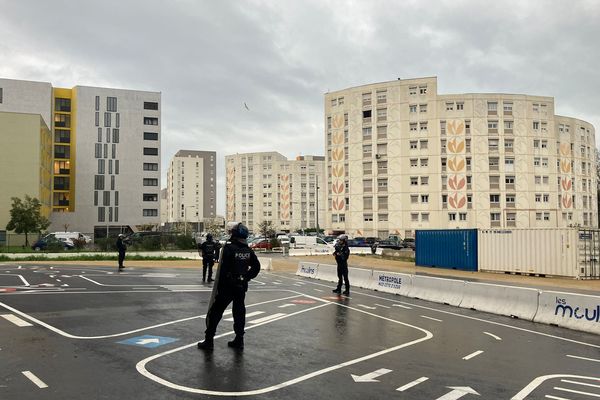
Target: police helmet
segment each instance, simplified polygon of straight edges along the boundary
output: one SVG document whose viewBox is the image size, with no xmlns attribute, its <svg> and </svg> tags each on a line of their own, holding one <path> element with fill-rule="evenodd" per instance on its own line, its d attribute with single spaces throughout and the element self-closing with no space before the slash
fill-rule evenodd
<svg viewBox="0 0 600 400">
<path fill-rule="evenodd" d="M 126 236 L 123 234 L 119 234 L 118 236 L 119 238 L 123 238 Z"/>
<path fill-rule="evenodd" d="M 348 240 L 348 236 L 346 234 L 342 234 L 338 236 L 338 240 Z"/>
<path fill-rule="evenodd" d="M 236 237 L 238 238 L 245 239 L 248 237 L 249 233 L 248 228 L 240 222 L 236 222 L 231 224 L 229 229 L 232 237 Z"/>
<path fill-rule="evenodd" d="M 206 236 L 206 240 L 208 241 L 212 241 L 213 239 L 213 238 L 212 234 L 208 233 Z"/>
</svg>

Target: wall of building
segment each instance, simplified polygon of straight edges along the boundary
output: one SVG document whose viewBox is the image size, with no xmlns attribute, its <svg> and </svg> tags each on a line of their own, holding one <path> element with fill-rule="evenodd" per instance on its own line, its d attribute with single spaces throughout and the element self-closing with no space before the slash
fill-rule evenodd
<svg viewBox="0 0 600 400">
<path fill-rule="evenodd" d="M 554 98 L 527 95 L 477 94 L 438 95 L 436 77 L 372 84 L 325 94 L 325 143 L 327 151 L 328 188 L 327 193 L 327 227 L 329 231 L 345 232 L 358 236 L 386 236 L 390 233 L 412 235 L 415 229 L 440 228 L 538 227 L 565 226 L 576 223 L 587 226 L 597 226 L 597 205 L 590 205 L 590 199 L 596 197 L 594 127 L 583 121 L 554 116 Z M 570 135 L 559 131 L 559 127 L 568 123 L 571 127 Z M 573 162 L 573 172 L 565 165 Z M 569 186 L 569 180 L 574 180 L 577 186 Z"/>
<path fill-rule="evenodd" d="M 37 114 L 41 115 L 46 125 L 50 128 L 52 127 L 52 87 L 50 83 L 19 80 L 5 79 L 0 78 L 0 87 L 2 90 L 2 100 L 0 103 L 0 111 L 33 114 Z"/>
</svg>

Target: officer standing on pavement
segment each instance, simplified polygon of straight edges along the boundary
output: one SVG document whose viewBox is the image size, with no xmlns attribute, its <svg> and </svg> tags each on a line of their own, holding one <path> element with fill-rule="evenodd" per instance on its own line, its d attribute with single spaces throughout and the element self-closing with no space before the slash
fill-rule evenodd
<svg viewBox="0 0 600 400">
<path fill-rule="evenodd" d="M 126 248 L 126 242 L 125 235 L 123 234 L 119 234 L 116 242 L 116 246 L 118 251 L 118 270 L 121 271 L 125 268 L 123 264 L 125 258 Z"/>
<path fill-rule="evenodd" d="M 202 244 L 198 246 L 200 254 L 202 257 L 203 273 L 203 277 L 202 281 L 205 282 L 206 280 L 207 270 L 208 268 L 208 282 L 212 282 L 213 267 L 216 257 L 218 257 L 220 247 L 218 242 L 214 242 L 212 234 L 208 233 L 206 239 Z"/>
<path fill-rule="evenodd" d="M 248 236 L 248 229 L 241 223 L 233 223 L 231 230 L 231 239 L 224 247 L 218 271 L 215 301 L 209 308 L 206 319 L 207 328 L 205 332 L 205 340 L 197 345 L 199 349 L 212 350 L 214 346 L 213 340 L 216 333 L 217 326 L 221 319 L 224 311 L 231 302 L 233 302 L 232 312 L 233 312 L 235 339 L 228 342 L 228 346 L 237 349 L 244 349 L 244 331 L 246 310 L 244 301 L 249 281 L 257 276 L 260 270 L 260 263 L 253 250 L 248 247 L 246 240 Z"/>
<path fill-rule="evenodd" d="M 335 246 L 334 255 L 337 264 L 337 268 L 338 282 L 336 289 L 333 290 L 334 293 L 341 294 L 342 280 L 343 278 L 345 285 L 345 291 L 342 293 L 347 296 L 350 294 L 350 285 L 348 275 L 348 265 L 347 261 L 349 257 L 350 253 L 347 241 L 348 235 L 343 234 L 338 237 L 338 240 Z"/>
</svg>

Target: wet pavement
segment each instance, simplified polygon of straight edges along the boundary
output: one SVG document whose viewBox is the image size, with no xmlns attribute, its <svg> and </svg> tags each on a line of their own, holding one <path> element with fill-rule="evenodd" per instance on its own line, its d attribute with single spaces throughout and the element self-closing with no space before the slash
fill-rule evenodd
<svg viewBox="0 0 600 400">
<path fill-rule="evenodd" d="M 119 275 L 114 268 L 101 266 L 0 264 L 0 398 L 28 399 L 191 399 L 248 397 L 264 399 L 352 399 L 381 398 L 450 400 L 462 398 L 503 399 L 600 398 L 600 336 L 392 295 L 357 289 L 349 297 L 332 295 L 330 283 L 300 278 L 288 272 L 263 272 L 251 283 L 247 298 L 246 346 L 242 352 L 228 348 L 226 342 L 233 337 L 231 315 L 226 314 L 218 329 L 214 352 L 198 351 L 195 343 L 202 338 L 211 286 L 201 283 L 201 269 L 129 268 Z"/>
</svg>

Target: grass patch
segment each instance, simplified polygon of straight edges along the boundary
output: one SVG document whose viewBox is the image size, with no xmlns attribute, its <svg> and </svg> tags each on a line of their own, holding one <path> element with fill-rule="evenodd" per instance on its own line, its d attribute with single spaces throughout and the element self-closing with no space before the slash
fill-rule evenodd
<svg viewBox="0 0 600 400">
<path fill-rule="evenodd" d="M 37 254 L 21 258 L 14 258 L 3 255 L 0 254 L 0 261 L 118 261 L 118 255 L 68 255 L 56 257 L 48 257 L 44 255 Z M 178 257 L 145 256 L 137 255 L 133 255 L 129 256 L 126 256 L 125 260 L 140 261 L 176 261 L 189 260 L 189 259 Z"/>
</svg>

